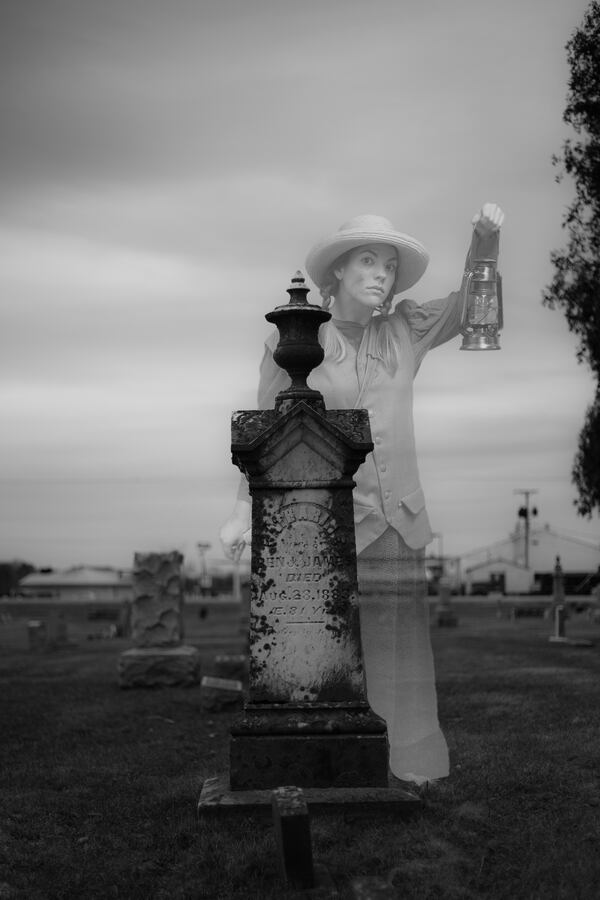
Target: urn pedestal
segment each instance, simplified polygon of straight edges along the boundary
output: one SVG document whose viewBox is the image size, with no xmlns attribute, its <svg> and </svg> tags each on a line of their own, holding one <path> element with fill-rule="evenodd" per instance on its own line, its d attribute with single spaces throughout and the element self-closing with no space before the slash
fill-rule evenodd
<svg viewBox="0 0 600 900">
<path fill-rule="evenodd" d="M 331 317 L 327 311 L 307 303 L 303 276 L 298 272 L 289 289 L 290 302 L 265 316 L 279 327 L 280 340 L 273 359 L 290 374 L 290 385 L 277 396 L 274 409 L 236 412 L 232 419 L 232 459 L 247 477 L 252 503 L 251 605 L 249 632 L 250 662 L 248 694 L 243 713 L 230 730 L 230 776 L 206 779 L 198 807 L 199 814 L 240 811 L 270 814 L 273 790 L 286 784 L 303 789 L 310 810 L 387 811 L 394 815 L 410 813 L 421 806 L 419 798 L 399 787 L 389 788 L 387 726 L 368 706 L 361 648 L 353 506 L 353 476 L 372 448 L 367 410 L 326 410 L 322 395 L 307 385 L 307 375 L 324 359 L 317 329 Z"/>
</svg>

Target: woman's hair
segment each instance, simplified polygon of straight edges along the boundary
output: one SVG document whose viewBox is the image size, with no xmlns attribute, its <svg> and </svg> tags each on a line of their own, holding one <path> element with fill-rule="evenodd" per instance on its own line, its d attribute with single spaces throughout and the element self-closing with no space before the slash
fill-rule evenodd
<svg viewBox="0 0 600 900">
<path fill-rule="evenodd" d="M 397 276 L 398 272 L 387 296 L 379 308 L 380 320 L 377 337 L 377 349 L 381 355 L 386 369 L 393 375 L 397 369 L 399 361 L 398 349 L 388 317 L 391 310 L 394 295 Z M 346 357 L 346 344 L 332 319 L 320 326 L 319 337 L 325 353 L 325 358 L 330 358 L 339 363 Z M 344 265 L 347 259 L 358 248 L 353 248 L 340 256 L 331 264 L 326 273 L 320 288 L 323 309 L 329 309 L 335 299 L 339 285 L 339 280 L 334 271 Z"/>
</svg>

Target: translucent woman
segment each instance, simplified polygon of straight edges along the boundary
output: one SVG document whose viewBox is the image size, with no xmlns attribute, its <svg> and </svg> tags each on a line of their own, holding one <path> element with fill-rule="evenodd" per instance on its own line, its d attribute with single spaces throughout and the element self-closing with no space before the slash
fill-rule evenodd
<svg viewBox="0 0 600 900">
<path fill-rule="evenodd" d="M 325 360 L 310 375 L 308 384 L 323 394 L 327 408 L 366 408 L 369 413 L 374 450 L 355 475 L 354 511 L 357 548 L 361 633 L 368 699 L 374 711 L 386 720 L 390 745 L 390 770 L 399 779 L 420 783 L 446 776 L 449 771 L 448 748 L 438 722 L 433 656 L 430 643 L 424 553 L 432 535 L 418 471 L 413 420 L 413 381 L 427 352 L 459 335 L 462 307 L 460 291 L 422 305 L 401 296 L 424 274 L 429 258 L 425 247 L 410 235 L 397 231 L 387 219 L 369 214 L 353 218 L 312 247 L 306 261 L 307 272 L 320 291 L 324 306 L 331 309 L 333 319 L 322 327 L 320 338 L 325 350 Z M 497 258 L 503 211 L 496 204 L 488 203 L 472 218 L 473 232 L 468 258 Z M 258 398 L 260 408 L 273 408 L 276 395 L 290 383 L 287 375 L 272 359 L 279 338 L 276 331 L 267 340 L 260 371 Z M 250 523 L 250 502 L 244 480 L 232 514 L 220 533 L 225 553 L 232 558 L 242 551 Z"/>
</svg>

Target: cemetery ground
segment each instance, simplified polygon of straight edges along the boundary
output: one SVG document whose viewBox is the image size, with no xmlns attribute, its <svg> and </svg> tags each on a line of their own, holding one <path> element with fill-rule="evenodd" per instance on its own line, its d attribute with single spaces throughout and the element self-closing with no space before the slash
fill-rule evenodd
<svg viewBox="0 0 600 900">
<path fill-rule="evenodd" d="M 31 651 L 10 641 L 10 625 L 0 625 L 0 900 L 67 900 L 73 898 L 261 900 L 299 896 L 285 888 L 280 876 L 272 823 L 247 817 L 196 819 L 196 806 L 203 780 L 226 770 L 231 709 L 202 711 L 200 687 L 119 690 L 116 677 L 119 654 L 131 644 L 126 638 L 87 640 L 90 622 L 70 622 L 72 645 L 54 650 Z M 592 649 L 550 644 L 551 623 L 545 619 L 497 619 L 494 611 L 460 604 L 457 628 L 431 628 L 437 666 L 440 718 L 450 746 L 452 775 L 423 792 L 424 810 L 407 820 L 339 814 L 312 818 L 313 854 L 340 890 L 359 874 L 383 876 L 398 898 L 594 898 L 600 896 L 600 763 L 598 753 L 600 717 L 600 625 L 580 614 L 569 619 L 566 633 L 595 640 Z M 188 607 L 186 642 L 201 648 L 205 673 L 210 673 L 215 654 L 243 649 L 234 607 L 211 607 L 205 619 Z"/>
</svg>

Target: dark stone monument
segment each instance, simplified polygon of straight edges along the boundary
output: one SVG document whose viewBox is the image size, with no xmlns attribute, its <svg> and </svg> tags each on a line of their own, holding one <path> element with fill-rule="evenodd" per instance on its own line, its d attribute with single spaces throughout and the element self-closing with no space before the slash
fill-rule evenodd
<svg viewBox="0 0 600 900">
<path fill-rule="evenodd" d="M 239 412 L 232 417 L 232 459 L 247 476 L 252 500 L 252 562 L 249 691 L 243 718 L 232 728 L 230 750 L 231 789 L 273 788 L 285 783 L 305 787 L 375 786 L 387 784 L 387 737 L 385 724 L 367 704 L 361 655 L 355 545 L 352 504 L 353 475 L 372 448 L 368 418 L 365 410 L 325 411 L 322 395 L 306 386 L 307 375 L 323 358 L 317 329 L 331 314 L 307 303 L 305 281 L 299 273 L 289 289 L 291 301 L 265 317 L 276 324 L 281 335 L 274 360 L 291 375 L 292 385 L 277 397 L 275 409 Z"/>
<path fill-rule="evenodd" d="M 367 702 L 361 650 L 352 491 L 354 474 L 372 448 L 367 410 L 326 410 L 322 395 L 308 387 L 306 378 L 325 355 L 318 341 L 318 327 L 330 318 L 330 313 L 307 302 L 304 278 L 297 272 L 288 291 L 291 300 L 265 316 L 277 325 L 280 339 L 273 358 L 291 376 L 291 385 L 277 396 L 274 409 L 236 412 L 232 418 L 232 459 L 248 478 L 252 504 L 252 531 L 249 687 L 243 713 L 230 732 L 230 779 L 215 778 L 205 781 L 198 811 L 270 806 L 272 789 L 289 784 L 303 789 L 310 808 L 329 808 L 336 803 L 346 808 L 372 808 L 383 800 L 395 802 L 405 812 L 420 806 L 419 798 L 388 786 L 387 724 L 371 710 Z"/>
</svg>

